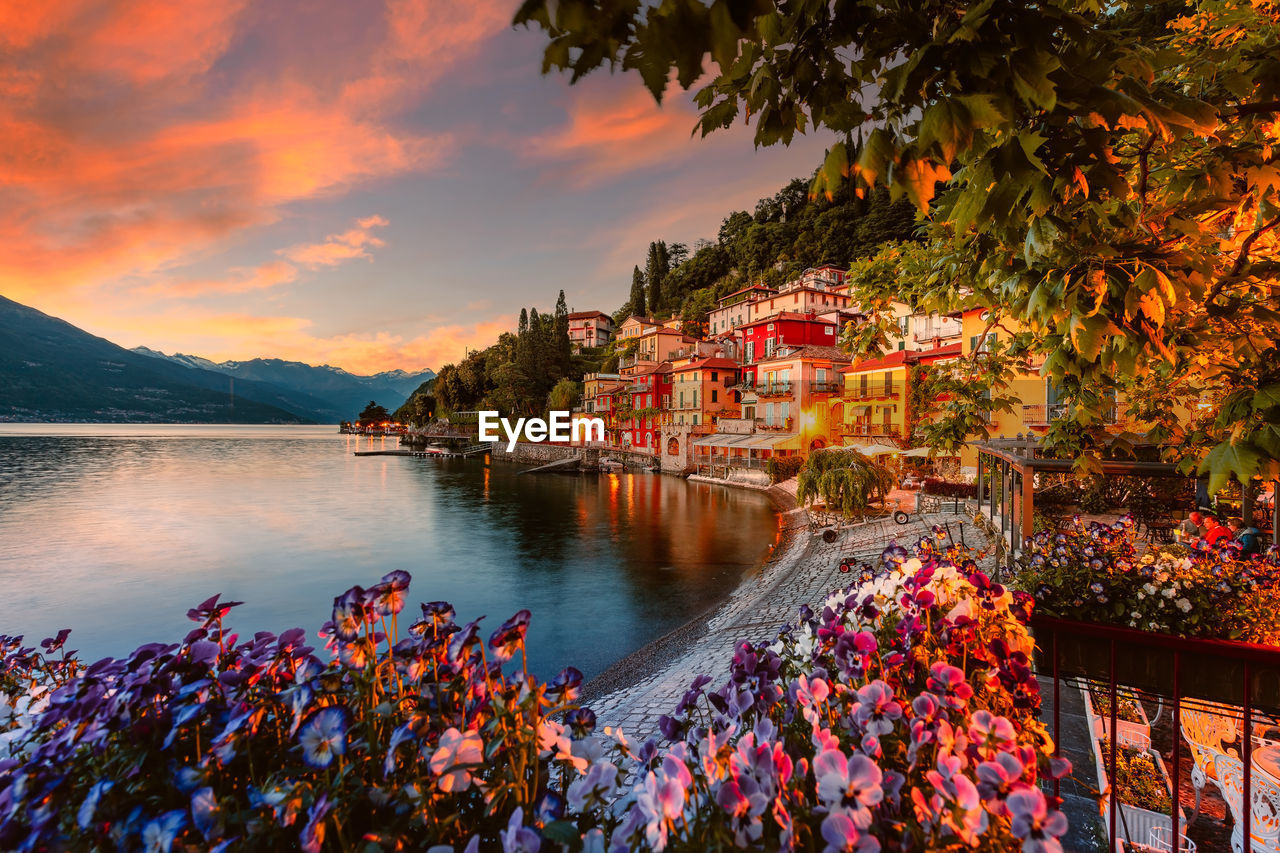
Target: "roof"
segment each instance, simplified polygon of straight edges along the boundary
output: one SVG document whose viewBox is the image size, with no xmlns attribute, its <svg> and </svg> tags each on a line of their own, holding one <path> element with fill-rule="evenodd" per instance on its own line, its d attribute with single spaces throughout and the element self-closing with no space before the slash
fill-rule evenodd
<svg viewBox="0 0 1280 853">
<path fill-rule="evenodd" d="M 917 351 L 900 350 L 878 358 L 862 360 L 842 370 L 847 373 L 853 373 L 871 370 L 885 370 L 921 362 L 926 362 L 960 355 L 962 344 L 957 343 L 946 346 Z"/>
<path fill-rule="evenodd" d="M 588 319 L 598 317 L 603 317 L 610 320 L 612 319 L 610 315 L 600 311 L 586 311 L 582 312 L 570 312 L 567 319 Z"/>
<path fill-rule="evenodd" d="M 637 321 L 641 324 L 654 325 L 659 325 L 652 318 L 634 314 L 628 316 L 623 322 L 623 324 L 630 322 L 633 320 Z"/>
<path fill-rule="evenodd" d="M 759 284 L 755 284 L 726 295 L 717 300 L 721 303 L 735 296 L 759 290 L 766 291 L 777 294 L 777 289 Z"/>
<path fill-rule="evenodd" d="M 788 361 L 797 359 L 808 360 L 823 360 L 849 362 L 851 356 L 837 347 L 818 345 L 804 345 L 793 349 L 789 348 L 782 348 L 790 351 L 785 354 L 777 353 L 773 356 L 762 360 L 757 363 L 765 363 L 781 361 Z"/>
<path fill-rule="evenodd" d="M 807 312 L 805 313 L 785 310 L 773 315 L 750 322 L 741 324 L 737 327 L 740 329 L 751 327 L 766 323 L 772 323 L 781 320 L 786 320 L 822 323 L 826 325 L 833 325 L 827 321 L 819 319 L 818 315 L 814 312 Z"/>
<path fill-rule="evenodd" d="M 962 349 L 962 344 L 958 342 L 950 345 L 915 352 L 920 361 L 931 361 L 937 359 L 961 355 Z"/>
<path fill-rule="evenodd" d="M 715 368 L 738 369 L 742 366 L 737 361 L 724 357 L 711 356 L 692 360 L 687 364 L 673 370 L 677 372 L 706 368 Z"/>
</svg>

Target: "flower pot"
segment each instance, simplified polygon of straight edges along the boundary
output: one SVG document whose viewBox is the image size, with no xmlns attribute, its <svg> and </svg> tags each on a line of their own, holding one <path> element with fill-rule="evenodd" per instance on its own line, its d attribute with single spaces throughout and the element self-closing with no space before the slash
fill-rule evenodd
<svg viewBox="0 0 1280 853">
<path fill-rule="evenodd" d="M 1172 831 L 1172 819 L 1169 813 L 1148 809 L 1138 805 L 1120 802 L 1116 822 L 1116 837 L 1130 843 L 1148 844 L 1153 826 L 1163 826 Z M 1109 754 L 1104 754 L 1102 742 L 1094 737 L 1092 742 L 1099 787 L 1102 793 L 1100 806 L 1104 829 L 1110 830 L 1110 782 L 1107 772 Z M 1172 801 L 1174 793 L 1170 777 L 1161 757 L 1153 749 L 1148 751 Z M 1178 805 L 1179 827 L 1184 829 L 1187 824 L 1187 813 Z"/>
<path fill-rule="evenodd" d="M 1133 696 L 1141 721 L 1126 720 L 1117 718 L 1117 727 L 1120 742 L 1133 744 L 1143 741 L 1150 743 L 1150 723 L 1147 717 L 1142 703 Z M 1091 693 L 1087 686 L 1080 687 L 1082 693 L 1090 732 L 1094 738 L 1110 738 L 1110 714 L 1099 714 L 1093 705 Z"/>
</svg>

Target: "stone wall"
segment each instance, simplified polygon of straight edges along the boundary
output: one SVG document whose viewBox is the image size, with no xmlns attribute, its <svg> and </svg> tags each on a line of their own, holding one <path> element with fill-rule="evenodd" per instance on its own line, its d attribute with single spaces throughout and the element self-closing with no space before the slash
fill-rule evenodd
<svg viewBox="0 0 1280 853">
<path fill-rule="evenodd" d="M 526 464 L 545 464 L 565 459 L 578 457 L 583 450 L 579 448 L 542 442 L 517 442 L 512 451 L 508 453 L 506 441 L 493 442 L 490 458 Z"/>
</svg>

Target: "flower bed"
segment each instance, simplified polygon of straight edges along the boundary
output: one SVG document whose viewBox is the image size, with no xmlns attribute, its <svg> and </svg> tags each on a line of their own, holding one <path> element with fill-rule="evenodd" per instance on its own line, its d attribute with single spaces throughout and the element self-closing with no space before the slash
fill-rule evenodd
<svg viewBox="0 0 1280 853">
<path fill-rule="evenodd" d="M 397 571 L 369 590 L 353 588 L 335 601 L 333 620 L 320 631 L 328 654 L 317 654 L 300 628 L 241 641 L 222 624 L 233 603 L 211 599 L 189 613 L 198 626 L 179 643 L 145 645 L 126 658 L 82 666 L 62 650 L 65 633 L 34 650 L 15 638 L 0 638 L 2 703 L 20 711 L 2 723 L 9 756 L 0 761 L 0 849 L 428 849 L 532 851 L 543 849 L 765 849 L 1058 851 L 1067 822 L 1039 785 L 1068 771 L 1037 716 L 1041 698 L 1030 665 L 1029 598 L 993 584 L 958 552 L 943 554 L 927 539 L 913 559 L 900 547 L 886 551 L 882 572 L 832 595 L 818 613 L 805 608 L 775 642 L 737 647 L 729 681 L 713 692 L 701 676 L 662 726 L 672 745 L 630 745 L 620 731 L 594 735 L 595 716 L 575 702 L 581 676 L 570 668 L 545 684 L 527 674 L 522 661 L 529 614 L 522 610 L 482 641 L 478 623 L 456 624 L 451 606 L 434 601 L 405 630 L 400 629 L 409 576 Z"/>
<path fill-rule="evenodd" d="M 1131 520 L 1123 519 L 1109 526 L 1094 522 L 1055 532 L 1039 532 L 1027 540 L 1013 586 L 1034 594 L 1040 614 L 1085 622 L 1099 622 L 1182 636 L 1236 640 L 1272 645 L 1280 644 L 1280 552 L 1273 548 L 1267 555 L 1242 559 L 1235 549 L 1190 550 L 1174 545 L 1138 556 Z"/>
</svg>

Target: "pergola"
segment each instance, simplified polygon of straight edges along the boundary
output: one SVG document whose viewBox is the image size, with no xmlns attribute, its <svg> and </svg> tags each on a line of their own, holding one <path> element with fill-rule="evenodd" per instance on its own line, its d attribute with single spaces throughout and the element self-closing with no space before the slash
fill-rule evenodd
<svg viewBox="0 0 1280 853">
<path fill-rule="evenodd" d="M 1035 455 L 1040 446 L 1033 440 L 998 440 L 974 444 L 978 454 L 978 472 L 977 499 L 979 510 L 991 520 L 994 529 L 998 529 L 1007 546 L 1007 553 L 1010 560 L 1021 550 L 1023 540 L 1033 533 L 1034 493 L 1035 476 L 1040 473 L 1066 474 L 1073 470 L 1073 460 L 1046 458 Z M 1193 479 L 1170 463 L 1122 460 L 1102 460 L 1102 474 L 1107 477 L 1136 476 L 1149 478 L 1162 477 Z M 1272 531 L 1280 530 L 1280 499 L 1273 503 Z M 1251 520 L 1251 503 L 1247 499 L 1242 502 L 1242 517 L 1247 525 Z"/>
</svg>

